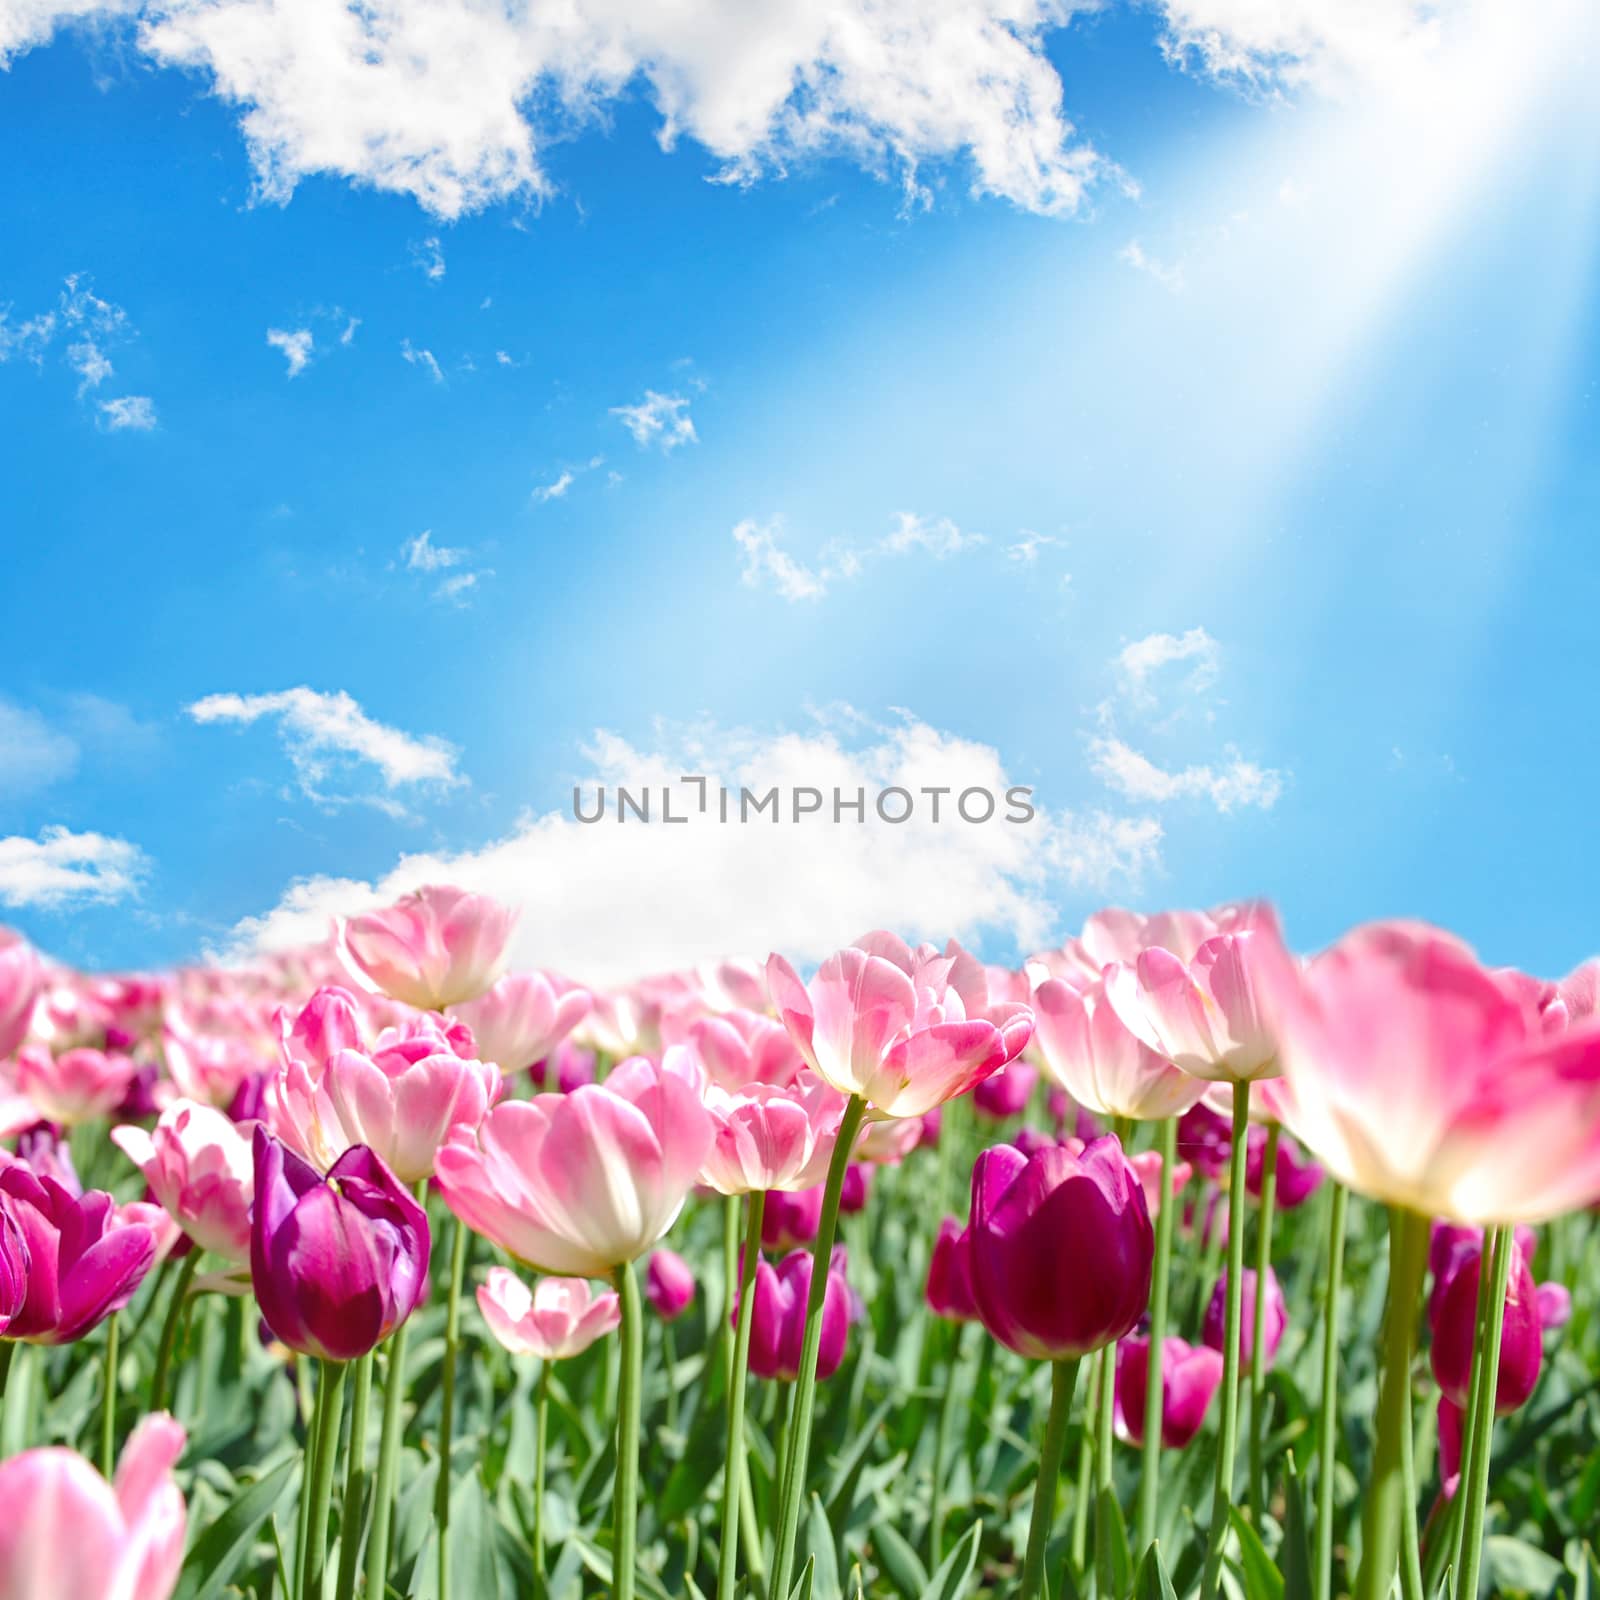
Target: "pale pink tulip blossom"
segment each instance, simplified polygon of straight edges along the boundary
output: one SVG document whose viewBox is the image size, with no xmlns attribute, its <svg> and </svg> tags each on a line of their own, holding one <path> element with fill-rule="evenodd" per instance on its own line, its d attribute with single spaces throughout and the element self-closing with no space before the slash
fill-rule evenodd
<svg viewBox="0 0 1600 1600">
<path fill-rule="evenodd" d="M 0 1600 L 169 1600 L 178 1580 L 184 1553 L 187 1508 L 171 1471 L 186 1444 L 185 1430 L 164 1412 L 145 1417 L 134 1430 L 123 1450 L 113 1486 L 76 1452 L 57 1447 L 30 1449 L 0 1464 L 0 1586 Z"/>
<path fill-rule="evenodd" d="M 119 1106 L 138 1070 L 135 1062 L 127 1055 L 86 1047 L 72 1048 L 57 1056 L 41 1045 L 24 1046 L 17 1054 L 13 1080 L 17 1089 L 32 1102 L 40 1117 L 69 1127 L 106 1118 Z"/>
<path fill-rule="evenodd" d="M 873 933 L 826 959 L 808 987 L 780 955 L 770 957 L 767 972 L 772 996 L 792 1039 L 812 1069 L 839 1092 L 865 1100 L 872 1115 L 889 1118 L 917 1117 L 976 1086 L 1021 1051 L 1032 1028 L 1031 1011 L 1000 1010 L 999 1021 L 970 1016 L 956 979 L 968 977 L 957 945 L 944 955 L 911 949 L 890 933 Z"/>
<path fill-rule="evenodd" d="M 701 1075 L 691 1062 L 670 1059 L 660 1066 L 641 1056 L 619 1064 L 601 1084 L 580 1085 L 568 1094 L 541 1094 L 527 1101 L 504 1101 L 489 1112 L 472 1138 L 445 1145 L 437 1159 L 438 1184 L 456 1216 L 524 1263 L 554 1274 L 604 1278 L 649 1250 L 674 1222 L 708 1154 L 714 1134 L 713 1121 L 701 1100 Z"/>
<path fill-rule="evenodd" d="M 620 1297 L 614 1290 L 594 1294 L 588 1281 L 577 1277 L 540 1277 L 531 1289 L 517 1275 L 505 1268 L 493 1267 L 476 1293 L 480 1311 L 492 1335 L 509 1353 L 551 1361 L 572 1358 L 618 1327 L 620 1320 Z"/>
<path fill-rule="evenodd" d="M 761 1012 L 736 1009 L 716 1016 L 695 1018 L 685 1029 L 686 1039 L 713 1084 L 734 1094 L 759 1083 L 783 1088 L 793 1083 L 805 1064 L 784 1026 Z"/>
<path fill-rule="evenodd" d="M 700 1174 L 700 1181 L 725 1196 L 770 1190 L 797 1191 L 810 1188 L 824 1180 L 846 1103 L 843 1096 L 807 1073 L 808 1086 L 781 1087 L 756 1083 L 733 1095 L 713 1083 L 706 1087 L 703 1097 L 716 1129 Z"/>
<path fill-rule="evenodd" d="M 0 1060 L 11 1056 L 26 1040 L 42 980 L 40 963 L 31 945 L 12 929 L 0 927 Z"/>
<path fill-rule="evenodd" d="M 504 969 L 510 939 L 517 919 L 516 911 L 491 898 L 451 886 L 426 886 L 401 897 L 394 905 L 349 919 L 344 928 L 344 943 L 355 966 L 382 992 L 423 1010 L 438 1010 L 472 1000 L 489 990 Z"/>
<path fill-rule="evenodd" d="M 549 1056 L 590 1011 L 592 999 L 587 990 L 559 982 L 538 971 L 506 974 L 484 994 L 453 1008 L 453 1014 L 471 1028 L 478 1058 L 497 1065 L 506 1074 L 518 1073 Z"/>
<path fill-rule="evenodd" d="M 250 1210 L 254 1189 L 251 1136 L 214 1108 L 181 1099 L 164 1109 L 152 1133 L 131 1124 L 113 1129 L 111 1139 L 140 1168 L 156 1200 L 197 1246 L 235 1263 L 248 1263 L 250 1248 Z"/>
</svg>

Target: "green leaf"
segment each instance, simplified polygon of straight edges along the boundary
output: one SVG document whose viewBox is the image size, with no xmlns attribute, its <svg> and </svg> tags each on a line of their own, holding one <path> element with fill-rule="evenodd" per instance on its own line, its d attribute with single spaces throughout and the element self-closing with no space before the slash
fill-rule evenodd
<svg viewBox="0 0 1600 1600">
<path fill-rule="evenodd" d="M 1152 1543 L 1145 1553 L 1136 1576 L 1133 1589 L 1133 1600 L 1177 1600 L 1173 1586 L 1162 1561 L 1158 1543 Z"/>
<path fill-rule="evenodd" d="M 959 1600 L 966 1591 L 976 1565 L 982 1536 L 982 1522 L 976 1522 L 947 1555 L 923 1591 L 921 1600 Z"/>
<path fill-rule="evenodd" d="M 1291 1451 L 1287 1458 L 1287 1473 L 1285 1485 L 1286 1508 L 1283 1537 L 1279 1550 L 1279 1560 L 1283 1575 L 1285 1600 L 1311 1600 L 1314 1592 L 1312 1573 L 1312 1559 L 1302 1483 L 1296 1468 L 1294 1456 Z"/>
<path fill-rule="evenodd" d="M 1246 1591 L 1253 1600 L 1284 1600 L 1285 1586 L 1283 1577 L 1267 1553 L 1257 1532 L 1236 1507 L 1229 1507 L 1230 1522 L 1240 1545 L 1240 1562 Z"/>
<path fill-rule="evenodd" d="M 819 1496 L 814 1491 L 811 1495 L 806 1534 L 815 1566 L 815 1583 L 822 1596 L 833 1596 L 841 1593 L 841 1583 L 838 1569 L 837 1548 L 832 1529 Z"/>
<path fill-rule="evenodd" d="M 276 1510 L 299 1466 L 298 1458 L 289 1456 L 270 1472 L 242 1490 L 222 1515 L 195 1540 L 186 1557 L 174 1600 L 215 1600 L 252 1546 L 262 1526 Z"/>
<path fill-rule="evenodd" d="M 1485 1562 L 1492 1580 L 1492 1592 L 1508 1596 L 1545 1597 L 1564 1573 L 1561 1564 L 1543 1550 L 1510 1536 L 1492 1535 L 1484 1541 Z"/>
<path fill-rule="evenodd" d="M 1126 1529 L 1120 1505 L 1113 1490 L 1107 1487 L 1101 1489 L 1095 1507 L 1095 1567 L 1098 1595 L 1105 1598 L 1127 1596 L 1131 1581 L 1131 1564 Z"/>
<path fill-rule="evenodd" d="M 808 1560 L 798 1581 L 791 1592 L 790 1600 L 811 1600 L 815 1576 L 816 1560 L 814 1554 Z"/>
<path fill-rule="evenodd" d="M 891 1522 L 873 1527 L 872 1536 L 881 1567 L 898 1592 L 909 1600 L 917 1600 L 927 1587 L 928 1575 L 920 1558 Z"/>
</svg>

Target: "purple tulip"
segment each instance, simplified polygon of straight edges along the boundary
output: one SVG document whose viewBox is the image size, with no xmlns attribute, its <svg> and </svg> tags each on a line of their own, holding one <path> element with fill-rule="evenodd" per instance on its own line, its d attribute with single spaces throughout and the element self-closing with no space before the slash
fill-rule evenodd
<svg viewBox="0 0 1600 1600">
<path fill-rule="evenodd" d="M 926 1303 L 935 1314 L 956 1321 L 971 1321 L 979 1319 L 972 1289 L 970 1270 L 970 1248 L 968 1234 L 955 1218 L 947 1217 L 941 1223 L 932 1251 L 925 1291 Z"/>
<path fill-rule="evenodd" d="M 1433 1280 L 1427 1310 L 1430 1330 L 1436 1326 L 1442 1301 L 1451 1280 L 1460 1268 L 1477 1258 L 1483 1247 L 1483 1230 L 1477 1227 L 1435 1220 L 1430 1234 L 1429 1267 Z M 1537 1236 L 1533 1227 L 1522 1223 L 1514 1229 L 1514 1237 L 1524 1261 L 1531 1265 L 1537 1248 Z"/>
<path fill-rule="evenodd" d="M 1443 1394 L 1453 1403 L 1464 1408 L 1470 1387 L 1472 1357 L 1483 1254 L 1480 1246 L 1468 1245 L 1464 1260 L 1459 1254 L 1430 1311 L 1433 1330 L 1431 1361 L 1433 1372 Z M 1496 1414 L 1506 1416 L 1528 1400 L 1539 1378 L 1542 1361 L 1542 1331 L 1538 1295 L 1521 1245 L 1515 1245 L 1508 1282 L 1496 1395 Z"/>
<path fill-rule="evenodd" d="M 846 1169 L 839 1199 L 839 1210 L 841 1214 L 856 1214 L 865 1209 L 868 1201 L 874 1169 L 868 1164 L 854 1161 Z"/>
<path fill-rule="evenodd" d="M 9 1209 L 0 1204 L 0 1338 L 6 1335 L 13 1321 L 23 1309 L 27 1296 L 29 1259 L 27 1246 L 20 1230 Z"/>
<path fill-rule="evenodd" d="M 795 1192 L 772 1191 L 767 1194 L 762 1221 L 762 1248 L 776 1252 L 788 1250 L 814 1241 L 818 1230 L 824 1195 L 822 1184 L 809 1189 Z"/>
<path fill-rule="evenodd" d="M 1536 1285 L 1536 1299 L 1541 1329 L 1547 1331 L 1561 1328 L 1570 1320 L 1572 1309 L 1572 1298 L 1569 1290 L 1559 1282 L 1549 1281 Z"/>
<path fill-rule="evenodd" d="M 1293 1210 L 1303 1204 L 1320 1187 L 1325 1175 L 1321 1165 L 1306 1157 L 1289 1135 L 1280 1135 L 1276 1156 L 1274 1180 L 1275 1206 L 1282 1211 Z M 1269 1140 L 1268 1129 L 1253 1125 L 1248 1134 L 1246 1165 L 1246 1188 L 1253 1198 L 1260 1199 L 1264 1175 L 1266 1146 Z"/>
<path fill-rule="evenodd" d="M 992 1120 L 1002 1121 L 1021 1114 L 1026 1108 L 1038 1080 L 1038 1068 L 1019 1057 L 977 1085 L 973 1092 L 974 1106 L 980 1114 Z"/>
<path fill-rule="evenodd" d="M 758 1263 L 755 1278 L 748 1366 L 756 1376 L 793 1381 L 799 1370 L 813 1262 L 811 1251 L 795 1249 L 775 1266 L 763 1260 Z M 816 1376 L 824 1380 L 839 1368 L 844 1356 L 853 1303 L 847 1281 L 845 1251 L 839 1246 L 832 1255 L 821 1320 L 821 1335 Z"/>
<path fill-rule="evenodd" d="M 1198 1432 L 1223 1375 L 1224 1361 L 1221 1353 L 1205 1345 L 1191 1346 L 1177 1336 L 1164 1339 L 1161 1355 L 1161 1376 L 1163 1387 L 1161 1437 L 1164 1448 L 1184 1448 Z M 1115 1420 L 1118 1433 L 1136 1446 L 1143 1443 L 1148 1382 L 1149 1340 L 1145 1337 L 1130 1337 L 1118 1343 L 1115 1380 Z"/>
<path fill-rule="evenodd" d="M 1196 1173 L 1215 1179 L 1227 1172 L 1231 1153 L 1231 1122 L 1202 1100 L 1180 1117 L 1177 1132 L 1177 1157 L 1191 1164 Z"/>
<path fill-rule="evenodd" d="M 970 1262 L 974 1299 L 985 1327 L 1011 1349 L 1038 1360 L 1079 1357 L 1129 1334 L 1145 1309 L 1150 1290 L 1154 1248 L 1153 1232 L 1142 1187 L 1115 1136 L 1106 1136 L 1077 1153 L 1061 1145 L 1027 1157 L 1008 1144 L 981 1153 L 972 1175 Z"/>
<path fill-rule="evenodd" d="M 16 1161 L 0 1171 L 0 1193 L 26 1249 L 26 1290 L 6 1330 L 6 1337 L 41 1344 L 74 1342 L 128 1302 L 155 1261 L 157 1246 L 154 1230 L 143 1223 L 122 1221 L 112 1195 L 97 1190 L 77 1197 L 54 1177 L 36 1175 L 28 1166 Z"/>
<path fill-rule="evenodd" d="M 938 1147 L 942 1133 L 942 1107 L 935 1107 L 921 1117 L 921 1133 L 918 1143 L 919 1147 L 933 1149 Z"/>
<path fill-rule="evenodd" d="M 407 1318 L 426 1293 L 430 1240 L 426 1214 L 378 1157 L 364 1145 L 348 1148 L 323 1179 L 318 1171 L 258 1125 L 254 1138 L 254 1205 L 251 1234 L 251 1276 L 259 1307 L 278 1340 L 301 1353 L 338 1361 L 351 1361 L 369 1352 Z"/>
<path fill-rule="evenodd" d="M 674 1321 L 686 1311 L 693 1302 L 696 1286 L 692 1271 L 681 1256 L 668 1248 L 658 1248 L 651 1254 L 646 1273 L 646 1293 L 657 1314 L 665 1321 Z"/>
<path fill-rule="evenodd" d="M 1287 1325 L 1287 1308 L 1280 1284 L 1271 1266 L 1267 1270 L 1266 1304 L 1263 1330 L 1265 1340 L 1264 1363 L 1270 1369 Z M 1246 1268 L 1243 1274 L 1241 1296 L 1240 1364 L 1242 1369 L 1250 1369 L 1253 1360 L 1257 1274 L 1253 1268 Z M 1217 1281 L 1203 1320 L 1202 1342 L 1214 1351 L 1222 1352 L 1225 1346 L 1227 1275 L 1225 1270 Z"/>
<path fill-rule="evenodd" d="M 83 1189 L 66 1142 L 61 1136 L 62 1129 L 52 1122 L 39 1122 L 18 1135 L 16 1142 L 16 1156 L 38 1177 L 52 1176 L 74 1198 L 82 1197 Z"/>
</svg>

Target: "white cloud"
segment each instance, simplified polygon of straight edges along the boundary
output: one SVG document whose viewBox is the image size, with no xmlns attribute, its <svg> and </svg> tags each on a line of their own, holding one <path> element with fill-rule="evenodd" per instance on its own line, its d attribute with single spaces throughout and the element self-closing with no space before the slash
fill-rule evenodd
<svg viewBox="0 0 1600 1600">
<path fill-rule="evenodd" d="M 435 546 L 432 542 L 431 530 L 425 530 L 402 545 L 402 555 L 407 569 L 429 573 L 457 566 L 466 558 L 468 552 L 462 547 Z"/>
<path fill-rule="evenodd" d="M 287 376 L 291 379 L 299 375 L 310 361 L 314 345 L 314 335 L 310 329 L 286 330 L 272 328 L 267 331 L 266 342 L 269 346 L 278 349 L 285 356 L 287 363 Z"/>
<path fill-rule="evenodd" d="M 113 374 L 113 365 L 94 339 L 86 339 L 69 346 L 66 352 L 67 364 L 80 375 L 79 396 L 98 386 Z"/>
<path fill-rule="evenodd" d="M 575 474 L 569 470 L 564 470 L 549 484 L 536 487 L 532 492 L 533 497 L 537 502 L 544 503 L 564 497 L 575 481 Z"/>
<path fill-rule="evenodd" d="M 0 697 L 0 796 L 28 794 L 71 776 L 78 766 L 79 750 L 77 742 L 67 734 L 54 727 L 36 712 Z"/>
<path fill-rule="evenodd" d="M 1041 534 L 1028 530 L 1022 530 L 1020 539 L 1004 548 L 1008 560 L 1024 565 L 1036 564 L 1041 549 L 1060 545 L 1061 541 L 1054 536 Z"/>
<path fill-rule="evenodd" d="M 0 365 L 14 358 L 26 360 L 42 366 L 44 355 L 55 333 L 56 321 L 54 313 L 45 312 L 15 324 L 10 321 L 11 306 L 0 307 Z"/>
<path fill-rule="evenodd" d="M 611 407 L 611 415 L 618 417 L 642 449 L 657 444 L 665 454 L 680 445 L 697 442 L 697 434 L 688 410 L 690 402 L 687 397 L 675 394 L 668 395 L 648 389 L 643 400 L 637 404 Z"/>
<path fill-rule="evenodd" d="M 491 568 L 456 574 L 444 580 L 435 591 L 435 597 L 463 608 L 470 603 L 470 597 L 484 578 L 493 575 Z"/>
<path fill-rule="evenodd" d="M 0 903 L 9 907 L 55 909 L 91 903 L 112 903 L 135 895 L 151 864 L 141 850 L 129 841 L 92 832 L 74 833 L 62 826 L 45 827 L 37 838 L 11 836 L 0 838 Z"/>
<path fill-rule="evenodd" d="M 354 341 L 356 333 L 361 323 L 361 319 L 354 316 L 349 316 L 346 321 L 346 325 L 339 336 L 339 343 L 343 346 L 350 346 Z"/>
<path fill-rule="evenodd" d="M 440 241 L 436 235 L 417 242 L 413 242 L 410 247 L 412 263 L 429 281 L 438 282 L 446 276 L 446 265 Z"/>
<path fill-rule="evenodd" d="M 911 938 L 1007 938 L 1024 950 L 1058 937 L 1055 898 L 1063 890 L 1096 895 L 1133 886 L 1158 863 L 1161 829 L 1153 820 L 1041 810 L 1031 824 L 1004 823 L 1004 793 L 1015 781 L 996 750 L 911 719 L 886 729 L 852 716 L 843 726 L 761 733 L 706 726 L 657 726 L 652 751 L 599 731 L 584 754 L 583 805 L 592 812 L 596 783 L 608 785 L 610 818 L 589 825 L 575 821 L 569 807 L 521 819 L 506 837 L 458 855 L 408 855 L 376 883 L 318 877 L 294 883 L 273 908 L 235 928 L 235 950 L 286 947 L 326 936 L 329 918 L 384 901 L 424 881 L 454 881 L 523 905 L 513 958 L 518 965 L 551 965 L 593 982 L 614 982 L 723 955 L 764 955 L 774 948 L 801 962 L 813 961 L 870 926 L 892 926 Z M 822 815 L 800 822 L 719 822 L 717 792 L 726 785 L 737 802 L 738 790 L 816 788 L 828 796 Z M 954 794 L 943 798 L 942 822 L 933 824 L 924 787 L 984 788 L 1002 798 L 996 820 L 972 825 L 952 817 Z M 873 796 L 891 784 L 910 789 L 920 803 L 910 822 L 892 826 L 875 818 Z M 650 824 L 615 821 L 615 786 L 654 790 Z M 866 791 L 866 822 L 832 818 L 833 789 Z M 660 822 L 661 786 L 671 787 L 673 813 L 690 819 L 681 825 Z M 682 775 L 705 774 L 710 810 L 698 810 L 699 789 Z"/>
<path fill-rule="evenodd" d="M 372 719 L 347 692 L 324 693 L 303 686 L 266 694 L 215 693 L 187 706 L 188 715 L 200 724 L 233 723 L 247 726 L 265 717 L 274 720 L 304 796 L 323 804 L 365 803 L 393 812 L 398 809 L 393 803 L 372 795 L 334 795 L 322 788 L 331 775 L 364 766 L 375 768 L 387 790 L 418 785 L 457 786 L 467 781 L 457 772 L 455 747 L 434 736 L 417 737 Z"/>
<path fill-rule="evenodd" d="M 428 373 L 435 383 L 444 383 L 444 378 L 440 365 L 430 349 L 416 349 L 408 338 L 403 341 L 401 353 L 408 364 L 419 366 Z"/>
<path fill-rule="evenodd" d="M 157 417 L 151 397 L 131 395 L 100 402 L 99 409 L 107 431 L 149 431 L 157 426 Z"/>
<path fill-rule="evenodd" d="M 782 529 L 782 518 L 775 517 L 766 523 L 747 518 L 735 526 L 732 537 L 742 553 L 741 581 L 748 587 L 772 586 L 783 598 L 792 601 L 820 599 L 827 592 L 829 573 L 816 571 L 793 558 L 778 542 Z"/>
<path fill-rule="evenodd" d="M 1225 748 L 1226 765 L 1196 764 L 1173 771 L 1165 770 L 1115 736 L 1099 736 L 1089 741 L 1090 768 L 1109 788 L 1138 803 L 1161 804 L 1184 798 L 1204 798 L 1220 812 L 1227 813 L 1240 806 L 1270 809 L 1282 795 L 1283 773 L 1243 759 L 1232 745 Z"/>
<path fill-rule="evenodd" d="M 1121 680 L 1123 691 L 1135 705 L 1150 709 L 1157 703 L 1151 682 L 1169 666 L 1192 662 L 1182 687 L 1191 695 L 1201 695 L 1213 685 L 1220 671 L 1221 661 L 1220 645 L 1203 626 L 1196 626 L 1179 635 L 1157 632 L 1126 644 L 1114 660 L 1113 665 Z"/>
<path fill-rule="evenodd" d="M 1119 258 L 1133 268 L 1149 276 L 1163 287 L 1174 293 L 1181 293 L 1187 286 L 1182 262 L 1168 263 L 1150 255 L 1137 239 L 1131 239 L 1119 253 Z"/>
<path fill-rule="evenodd" d="M 925 519 L 914 513 L 901 511 L 895 514 L 895 528 L 880 542 L 880 550 L 897 555 L 921 549 L 941 560 L 986 543 L 984 535 L 965 533 L 949 518 Z"/>
</svg>

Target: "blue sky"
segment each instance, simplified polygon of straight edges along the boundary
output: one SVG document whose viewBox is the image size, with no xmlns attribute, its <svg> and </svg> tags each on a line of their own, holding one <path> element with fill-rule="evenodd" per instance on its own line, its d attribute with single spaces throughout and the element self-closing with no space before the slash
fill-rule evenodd
<svg viewBox="0 0 1600 1600">
<path fill-rule="evenodd" d="M 524 956 L 603 978 L 726 949 L 814 956 L 873 922 L 967 938 L 999 959 L 1060 936 L 1106 899 L 1155 906 L 1269 893 L 1306 949 L 1373 915 L 1422 914 L 1462 931 L 1491 958 L 1559 972 L 1595 950 L 1596 401 L 1597 110 L 1576 66 L 1597 25 L 1563 0 L 1522 9 L 1294 0 L 1277 35 L 1244 0 L 1186 0 L 1072 16 L 1031 0 L 860 10 L 849 0 L 799 5 L 742 30 L 711 0 L 638 39 L 597 0 L 572 38 L 483 33 L 485 11 L 383 0 L 372 36 L 320 41 L 255 0 L 188 0 L 162 8 L 0 0 L 0 472 L 10 597 L 0 696 L 0 914 L 65 960 L 139 967 L 316 934 L 331 913 L 440 871 L 525 899 Z M 692 771 L 776 782 L 1030 783 L 1037 827 L 580 829 L 568 816 L 572 784 Z"/>
</svg>

